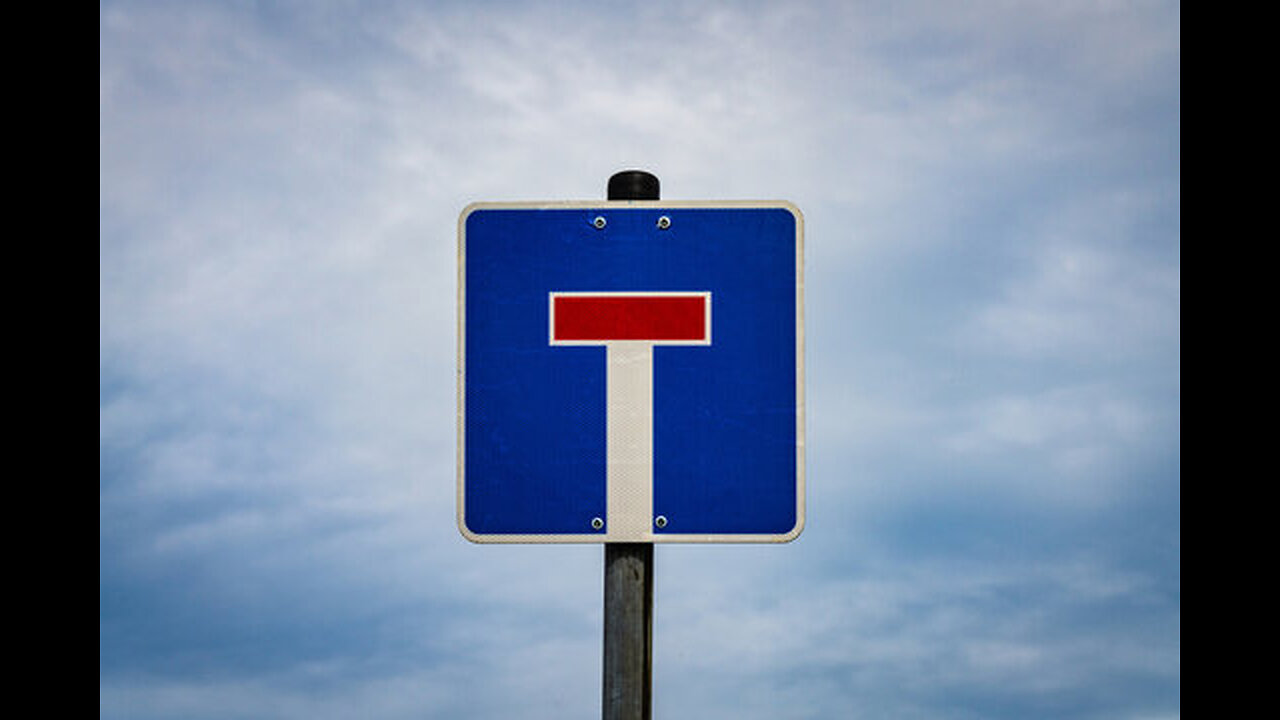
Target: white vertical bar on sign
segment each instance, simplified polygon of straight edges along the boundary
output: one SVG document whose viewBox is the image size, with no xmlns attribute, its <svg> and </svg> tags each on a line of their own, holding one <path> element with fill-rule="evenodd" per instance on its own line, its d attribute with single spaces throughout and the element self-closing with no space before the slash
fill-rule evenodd
<svg viewBox="0 0 1280 720">
<path fill-rule="evenodd" d="M 609 542 L 632 543 L 652 542 L 654 538 L 653 439 L 654 403 L 653 350 L 655 345 L 706 346 L 711 344 L 711 291 L 672 292 L 668 291 L 601 291 L 597 292 L 553 291 L 549 293 L 548 324 L 549 344 L 555 346 L 604 345 L 606 353 L 606 538 Z M 704 315 L 702 336 L 682 339 L 608 339 L 612 332 L 595 330 L 587 338 L 568 333 L 573 339 L 557 337 L 557 299 L 565 297 L 600 298 L 640 298 L 663 297 L 700 298 Z"/>
<path fill-rule="evenodd" d="M 653 343 L 644 341 L 611 341 L 606 344 L 607 504 L 607 535 L 622 541 L 644 541 L 650 536 L 653 510 Z"/>
</svg>

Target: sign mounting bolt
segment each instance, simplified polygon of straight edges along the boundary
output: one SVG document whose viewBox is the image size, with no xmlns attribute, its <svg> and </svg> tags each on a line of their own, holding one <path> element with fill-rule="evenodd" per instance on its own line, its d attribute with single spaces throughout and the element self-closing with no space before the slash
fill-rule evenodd
<svg viewBox="0 0 1280 720">
<path fill-rule="evenodd" d="M 660 230 L 664 230 L 668 229 L 671 225 L 671 219 L 665 215 L 658 218 L 657 222 L 657 226 Z"/>
<path fill-rule="evenodd" d="M 603 520 L 599 517 L 594 517 L 591 521 L 592 528 L 598 530 L 602 529 L 604 524 Z"/>
<path fill-rule="evenodd" d="M 597 230 L 602 229 L 607 225 L 605 218 L 602 216 L 596 216 L 593 221 L 593 225 Z"/>
<path fill-rule="evenodd" d="M 660 529 L 666 527 L 667 523 L 667 519 L 664 515 L 660 515 L 655 518 L 655 523 L 656 527 Z"/>
</svg>

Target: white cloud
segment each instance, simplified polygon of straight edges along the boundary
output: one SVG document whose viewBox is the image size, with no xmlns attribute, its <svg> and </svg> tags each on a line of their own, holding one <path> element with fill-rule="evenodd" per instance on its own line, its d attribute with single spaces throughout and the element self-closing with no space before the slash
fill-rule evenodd
<svg viewBox="0 0 1280 720">
<path fill-rule="evenodd" d="M 548 719 L 589 714 L 598 710 L 598 700 L 587 692 L 575 692 L 580 685 L 565 666 L 555 661 L 564 656 L 560 648 L 540 648 L 540 654 L 521 646 L 513 649 L 512 665 L 519 659 L 526 662 L 518 666 L 497 668 L 454 662 L 448 665 L 391 674 L 371 674 L 368 668 L 338 665 L 304 667 L 294 673 L 249 679 L 178 680 L 159 677 L 135 678 L 130 681 L 106 681 L 100 689 L 100 715 L 104 718 L 213 718 L 246 717 L 273 719 L 376 717 L 383 718 L 418 718 L 424 715 L 481 718 L 519 717 Z"/>
<path fill-rule="evenodd" d="M 1149 577 L 1113 568 L 1105 558 L 1079 558 L 1036 561 L 1035 565 L 965 561 L 894 568 L 858 562 L 859 571 L 815 585 L 793 586 L 794 572 L 727 574 L 714 579 L 681 576 L 660 585 L 657 654 L 658 681 L 672 714 L 711 712 L 711 716 L 779 712 L 803 697 L 813 716 L 830 716 L 858 706 L 876 714 L 933 716 L 942 713 L 1032 712 L 1044 698 L 1070 696 L 1083 687 L 1100 687 L 1119 677 L 1178 677 L 1178 637 L 1158 636 L 1160 622 L 1142 623 L 1107 637 L 1078 635 L 1070 630 L 1081 617 L 1139 604 L 1154 618 L 1178 613 Z M 710 709 L 700 683 L 750 688 L 751 701 L 762 703 L 749 711 L 746 696 L 738 696 L 742 705 Z M 875 688 L 896 688 L 888 695 Z"/>
<path fill-rule="evenodd" d="M 469 200 L 603 197 L 607 176 L 630 165 L 656 171 L 668 197 L 785 197 L 801 204 L 809 229 L 811 526 L 798 543 L 780 548 L 663 548 L 659 570 L 658 708 L 703 717 L 847 714 L 856 698 L 869 715 L 946 714 L 949 700 L 974 687 L 1035 717 L 1035 694 L 1093 697 L 1115 677 L 1177 688 L 1177 613 L 1146 576 L 1100 561 L 944 566 L 899 544 L 939 549 L 929 530 L 865 545 L 868 513 L 947 502 L 940 467 L 964 474 L 964 497 L 1005 498 L 1056 518 L 1089 516 L 1177 451 L 1177 7 L 1155 4 L 858 7 L 840 3 L 623 7 L 458 4 L 301 7 L 122 3 L 102 7 L 100 33 L 100 417 L 102 546 L 102 717 L 579 716 L 599 707 L 599 547 L 472 547 L 454 529 L 456 215 Z M 1151 619 L 1155 630 L 1112 627 L 1087 611 Z M 306 645 L 318 627 L 366 638 Z M 837 546 L 859 560 L 814 571 Z M 1172 626 L 1175 638 L 1142 644 Z"/>
<path fill-rule="evenodd" d="M 1087 359 L 1103 362 L 1176 349 L 1180 327 L 1180 287 L 1178 267 L 1169 267 L 1167 258 L 1127 257 L 1082 243 L 1039 245 L 1031 273 L 1012 282 L 1000 300 L 979 309 L 965 331 L 965 341 L 980 347 L 1027 356 Z"/>
<path fill-rule="evenodd" d="M 1166 408 L 1147 407 L 1143 400 L 1117 393 L 1114 387 L 1095 385 L 1058 388 L 1024 395 L 1008 395 L 983 399 L 957 417 L 956 429 L 944 438 L 942 446 L 955 454 L 955 461 L 973 468 L 992 467 L 990 474 L 967 475 L 965 480 L 988 492 L 1010 493 L 1042 503 L 1061 503 L 1092 507 L 1125 497 L 1135 484 L 1146 480 L 1133 475 L 1133 458 L 1168 451 Z"/>
</svg>

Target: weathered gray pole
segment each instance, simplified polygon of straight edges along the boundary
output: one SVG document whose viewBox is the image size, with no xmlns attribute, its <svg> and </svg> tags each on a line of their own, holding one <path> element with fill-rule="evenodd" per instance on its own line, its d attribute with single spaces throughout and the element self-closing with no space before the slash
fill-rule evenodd
<svg viewBox="0 0 1280 720">
<path fill-rule="evenodd" d="M 603 720 L 651 720 L 654 559 L 654 545 L 650 543 L 605 543 L 604 591 Z M 608 181 L 608 200 L 658 200 L 660 194 L 658 177 L 643 171 L 631 170 L 616 173 Z"/>
</svg>

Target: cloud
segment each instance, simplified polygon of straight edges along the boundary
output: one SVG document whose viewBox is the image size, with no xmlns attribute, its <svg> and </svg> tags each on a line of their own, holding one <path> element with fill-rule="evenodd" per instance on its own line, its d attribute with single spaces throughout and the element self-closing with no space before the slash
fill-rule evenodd
<svg viewBox="0 0 1280 720">
<path fill-rule="evenodd" d="M 1179 306 L 1179 11 L 1166 3 L 852 6 L 842 3 L 621 6 L 445 3 L 323 7 L 107 2 L 100 9 L 100 698 L 102 717 L 570 716 L 595 713 L 599 699 L 600 547 L 472 547 L 454 529 L 456 215 L 471 200 L 603 198 L 607 176 L 629 166 L 656 171 L 668 198 L 790 198 L 806 212 L 809 527 L 787 547 L 662 548 L 659 554 L 658 712 L 706 717 L 871 715 L 953 717 L 1176 716 L 1178 704 Z"/>
<path fill-rule="evenodd" d="M 1126 237 L 1142 236 L 1139 223 L 1156 211 L 1154 199 L 1137 204 L 1122 198 L 1108 199 L 1080 208 L 1078 217 L 1052 223 L 1049 237 L 1029 245 L 1027 269 L 1014 276 L 991 302 L 977 309 L 957 334 L 960 342 L 990 352 L 1003 352 L 1022 357 L 1067 359 L 1094 364 L 1166 355 L 1175 368 L 1179 336 L 1180 278 L 1175 235 L 1156 236 L 1135 247 L 1124 245 Z"/>
<path fill-rule="evenodd" d="M 1142 400 L 1117 394 L 1117 389 L 1106 386 L 1061 387 L 1033 394 L 996 397 L 980 401 L 959 417 L 958 428 L 943 440 L 943 447 L 954 453 L 954 461 L 971 469 L 986 468 L 989 475 L 966 473 L 974 491 L 1005 493 L 1056 505 L 1092 507 L 1122 498 L 1144 479 L 1134 473 L 1134 458 L 1169 453 L 1167 419 L 1159 416 L 1168 409 L 1149 407 Z"/>
<path fill-rule="evenodd" d="M 1087 716 L 1103 707 L 1122 715 L 1147 705 L 1168 707 L 1177 700 L 1156 690 L 1127 710 L 1109 695 L 1125 682 L 1158 683 L 1178 678 L 1177 637 L 1162 633 L 1162 623 L 1176 613 L 1176 602 L 1153 577 L 1116 568 L 1102 556 L 997 565 L 972 558 L 895 569 L 858 564 L 831 582 L 800 583 L 795 571 L 780 570 L 767 581 L 750 573 L 734 582 L 732 573 L 713 579 L 681 575 L 660 585 L 656 686 L 670 697 L 671 706 L 726 718 L 750 704 L 761 717 L 791 711 L 806 717 L 827 717 L 851 712 L 881 715 L 1016 717 L 1035 715 Z M 1082 620 L 1130 610 L 1142 607 L 1146 620 L 1103 637 L 1072 632 Z M 747 688 L 730 707 L 710 707 L 709 699 L 731 688 Z"/>
</svg>

